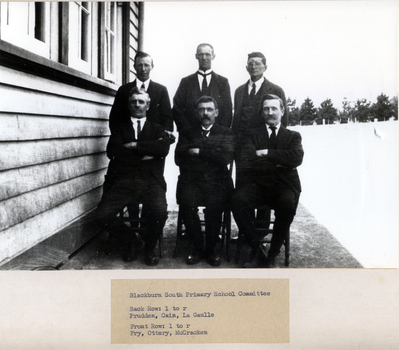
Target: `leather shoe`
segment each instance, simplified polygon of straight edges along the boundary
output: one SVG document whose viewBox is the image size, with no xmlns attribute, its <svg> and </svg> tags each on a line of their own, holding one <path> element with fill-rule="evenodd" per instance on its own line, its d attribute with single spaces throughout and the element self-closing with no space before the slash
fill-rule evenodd
<svg viewBox="0 0 399 350">
<path fill-rule="evenodd" d="M 275 265 L 275 257 L 269 254 L 268 255 L 266 259 L 264 267 L 265 266 L 267 268 L 274 267 Z"/>
<path fill-rule="evenodd" d="M 193 250 L 193 252 L 187 256 L 186 263 L 187 265 L 191 265 L 198 264 L 200 262 L 201 258 L 201 254 L 199 250 Z"/>
<path fill-rule="evenodd" d="M 207 253 L 207 259 L 208 263 L 212 266 L 220 266 L 221 264 L 221 260 L 219 256 L 215 250 L 213 249 Z"/>
<path fill-rule="evenodd" d="M 256 247 L 258 248 L 252 248 L 248 259 L 245 261 L 242 267 L 245 268 L 255 268 L 259 267 L 259 262 L 261 251 L 260 253 L 260 248 Z"/>
<path fill-rule="evenodd" d="M 150 250 L 152 251 L 147 252 L 145 256 L 145 261 L 146 265 L 150 266 L 154 266 L 158 264 L 159 260 L 159 258 L 156 253 L 155 250 Z"/>
<path fill-rule="evenodd" d="M 129 245 L 126 249 L 122 257 L 122 260 L 126 262 L 131 262 L 137 259 L 137 250 L 135 246 L 133 245 Z"/>
</svg>

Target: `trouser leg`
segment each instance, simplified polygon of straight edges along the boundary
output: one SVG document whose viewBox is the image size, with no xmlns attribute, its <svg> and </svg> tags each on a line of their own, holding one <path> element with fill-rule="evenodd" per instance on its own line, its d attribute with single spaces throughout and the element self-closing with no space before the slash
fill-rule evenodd
<svg viewBox="0 0 399 350">
<path fill-rule="evenodd" d="M 184 224 L 186 228 L 187 233 L 190 240 L 196 249 L 199 250 L 203 249 L 203 239 L 201 230 L 201 226 L 197 207 L 189 207 L 182 204 L 180 209 L 182 212 L 182 216 Z"/>
<path fill-rule="evenodd" d="M 163 234 L 163 230 L 167 217 L 167 205 L 165 193 L 164 189 L 160 186 L 155 185 L 147 189 L 142 199 L 144 211 L 144 216 L 147 222 L 147 228 L 146 233 L 144 238 L 146 250 L 149 251 L 154 249 L 160 236 Z"/>
<path fill-rule="evenodd" d="M 275 210 L 275 219 L 270 249 L 268 254 L 272 256 L 276 256 L 279 254 L 281 246 L 284 244 L 284 241 L 288 234 L 290 227 L 295 215 L 297 202 L 295 193 L 289 189 L 281 190 L 276 196 L 273 201 L 273 206 Z"/>
<path fill-rule="evenodd" d="M 258 188 L 252 184 L 248 184 L 243 186 L 234 193 L 231 202 L 231 207 L 233 214 L 234 218 L 241 233 L 244 235 L 247 242 L 252 248 L 258 247 L 260 242 L 259 238 L 256 234 L 254 222 L 254 210 L 260 203 L 259 197 L 261 197 Z"/>
<path fill-rule="evenodd" d="M 180 211 L 182 215 L 183 221 L 186 228 L 187 235 L 196 250 L 203 250 L 203 240 L 201 228 L 200 219 L 198 213 L 198 208 L 201 204 L 202 196 L 202 192 L 199 186 L 193 183 L 185 184 L 180 187 L 178 200 L 180 207 Z"/>
</svg>

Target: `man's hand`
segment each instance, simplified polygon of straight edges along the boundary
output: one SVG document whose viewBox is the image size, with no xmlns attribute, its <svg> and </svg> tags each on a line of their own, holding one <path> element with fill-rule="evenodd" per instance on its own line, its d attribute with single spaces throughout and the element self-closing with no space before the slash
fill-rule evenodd
<svg viewBox="0 0 399 350">
<path fill-rule="evenodd" d="M 131 143 L 126 143 L 122 145 L 125 147 L 131 149 L 133 149 L 137 147 L 137 142 L 129 142 Z"/>
<path fill-rule="evenodd" d="M 192 148 L 188 150 L 188 153 L 191 155 L 199 155 L 200 149 L 198 148 Z"/>
<path fill-rule="evenodd" d="M 264 149 L 260 150 L 257 150 L 256 152 L 256 156 L 260 157 L 265 156 L 268 154 L 268 149 Z"/>
<path fill-rule="evenodd" d="M 171 145 L 172 144 L 175 142 L 176 138 L 174 134 L 172 132 L 165 130 L 166 133 L 168 137 L 168 139 Z"/>
</svg>

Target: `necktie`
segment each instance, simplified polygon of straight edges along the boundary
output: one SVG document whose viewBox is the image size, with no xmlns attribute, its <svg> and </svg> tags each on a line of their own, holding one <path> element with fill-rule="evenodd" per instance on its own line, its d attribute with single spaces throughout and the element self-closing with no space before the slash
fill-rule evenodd
<svg viewBox="0 0 399 350">
<path fill-rule="evenodd" d="M 252 83 L 252 88 L 250 92 L 250 98 L 253 99 L 256 93 L 256 87 L 255 83 Z"/>
<path fill-rule="evenodd" d="M 207 135 L 209 134 L 210 130 L 204 130 L 203 128 L 202 133 L 202 137 L 204 142 L 208 141 L 207 140 Z"/>
<path fill-rule="evenodd" d="M 145 85 L 146 84 L 142 83 L 140 90 L 142 90 L 146 91 L 145 86 Z"/>
<path fill-rule="evenodd" d="M 205 75 L 203 78 L 202 85 L 202 89 L 201 87 L 202 92 L 205 92 L 206 91 L 208 87 L 206 77 Z"/>
<path fill-rule="evenodd" d="M 269 148 L 271 149 L 275 149 L 276 145 L 277 138 L 276 135 L 276 128 L 277 127 L 273 126 L 268 127 L 272 130 L 269 140 Z"/>
<path fill-rule="evenodd" d="M 137 120 L 137 140 L 141 139 L 140 138 L 141 130 L 141 121 L 139 120 Z"/>
<path fill-rule="evenodd" d="M 201 90 L 203 94 L 207 94 L 208 86 L 207 80 L 206 77 L 210 74 L 212 73 L 204 74 L 200 72 L 197 73 L 203 77 L 202 85 L 201 86 Z"/>
</svg>

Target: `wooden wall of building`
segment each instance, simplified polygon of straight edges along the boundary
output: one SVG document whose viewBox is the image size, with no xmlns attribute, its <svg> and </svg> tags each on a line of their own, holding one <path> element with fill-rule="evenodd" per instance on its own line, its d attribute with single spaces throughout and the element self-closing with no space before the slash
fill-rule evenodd
<svg viewBox="0 0 399 350">
<path fill-rule="evenodd" d="M 8 59 L 2 58 L 0 62 L 0 200 L 0 265 L 61 230 L 94 210 L 100 199 L 102 192 L 102 185 L 108 162 L 104 152 L 109 137 L 108 120 L 109 113 L 118 86 L 84 74 L 80 74 L 58 63 L 37 57 L 1 41 L 1 48 L 7 51 Z M 127 26 L 133 31 L 127 44 L 128 49 L 133 56 L 138 45 L 137 25 L 138 17 L 138 3 L 130 3 L 129 14 L 132 19 Z M 12 58 L 20 55 L 26 56 L 14 65 Z M 124 73 L 125 81 L 130 72 L 130 67 L 125 64 Z M 33 59 L 34 63 L 25 65 L 26 57 Z"/>
</svg>

